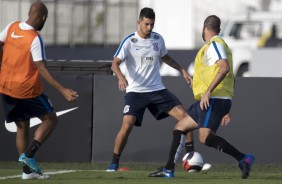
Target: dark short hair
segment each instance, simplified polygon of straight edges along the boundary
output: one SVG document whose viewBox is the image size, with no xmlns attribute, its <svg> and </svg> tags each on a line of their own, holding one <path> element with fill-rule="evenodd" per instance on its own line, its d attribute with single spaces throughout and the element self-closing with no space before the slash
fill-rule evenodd
<svg viewBox="0 0 282 184">
<path fill-rule="evenodd" d="M 220 28 L 221 22 L 220 18 L 215 15 L 211 15 L 207 17 L 204 22 L 204 26 L 209 30 L 219 33 L 220 32 Z"/>
<path fill-rule="evenodd" d="M 139 17 L 139 19 L 147 18 L 156 20 L 155 19 L 155 13 L 153 9 L 152 8 L 144 7 L 146 8 L 141 9 Z"/>
</svg>

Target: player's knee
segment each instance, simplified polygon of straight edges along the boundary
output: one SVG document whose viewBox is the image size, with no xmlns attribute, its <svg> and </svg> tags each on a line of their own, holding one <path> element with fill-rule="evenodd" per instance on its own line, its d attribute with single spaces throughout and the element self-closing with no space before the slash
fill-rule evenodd
<svg viewBox="0 0 282 184">
<path fill-rule="evenodd" d="M 135 124 L 131 121 L 124 121 L 122 125 L 121 131 L 122 130 L 124 132 L 130 132 L 132 129 L 134 125 Z"/>
<path fill-rule="evenodd" d="M 178 109 L 178 115 L 180 119 L 180 120 L 184 118 L 188 115 L 183 106 L 179 106 Z"/>
<path fill-rule="evenodd" d="M 183 106 L 181 105 L 179 105 L 171 109 L 168 113 L 169 115 L 175 118 L 175 119 L 179 121 L 186 117 L 187 115 L 187 114 Z"/>
<path fill-rule="evenodd" d="M 58 123 L 58 119 L 56 114 L 52 112 L 52 113 L 47 114 L 41 117 L 40 118 L 42 122 L 43 123 L 48 124 L 50 126 L 55 127 Z"/>
<path fill-rule="evenodd" d="M 132 129 L 132 127 L 133 127 L 136 120 L 136 117 L 134 116 L 124 116 L 122 126 L 124 129 Z"/>
<path fill-rule="evenodd" d="M 50 122 L 55 126 L 58 124 L 58 119 L 56 114 L 54 113 L 52 114 L 48 117 Z"/>
<path fill-rule="evenodd" d="M 128 131 L 132 129 L 133 128 L 133 124 L 129 123 L 127 123 L 122 127 L 127 131 Z"/>
<path fill-rule="evenodd" d="M 17 130 L 20 131 L 26 131 L 24 130 L 29 129 L 29 125 L 30 125 L 29 121 L 20 121 L 22 122 L 17 122 L 15 123 L 17 127 Z"/>
</svg>

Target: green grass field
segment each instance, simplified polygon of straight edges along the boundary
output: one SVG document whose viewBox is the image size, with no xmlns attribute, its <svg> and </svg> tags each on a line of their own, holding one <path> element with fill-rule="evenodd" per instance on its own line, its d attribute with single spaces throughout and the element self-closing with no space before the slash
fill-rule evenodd
<svg viewBox="0 0 282 184">
<path fill-rule="evenodd" d="M 17 163 L 7 162 L 0 162 L 0 184 L 23 183 L 35 183 L 70 184 L 154 184 L 160 183 L 164 184 L 168 183 L 179 184 L 231 184 L 239 183 L 248 184 L 275 184 L 282 183 L 282 165 L 254 165 L 251 175 L 248 179 L 241 179 L 241 174 L 238 167 L 234 165 L 214 165 L 210 171 L 206 173 L 185 173 L 182 169 L 178 164 L 175 173 L 175 178 L 153 178 L 147 177 L 148 174 L 162 165 L 156 164 L 121 164 L 120 167 L 126 167 L 130 170 L 111 173 L 104 172 L 108 165 L 104 163 L 39 163 L 44 172 L 51 173 L 49 179 L 45 180 L 22 180 L 18 177 L 21 173 L 21 168 Z M 68 171 L 68 173 L 64 173 L 58 174 L 59 171 Z M 5 179 L 8 177 L 17 177 L 15 178 Z"/>
</svg>

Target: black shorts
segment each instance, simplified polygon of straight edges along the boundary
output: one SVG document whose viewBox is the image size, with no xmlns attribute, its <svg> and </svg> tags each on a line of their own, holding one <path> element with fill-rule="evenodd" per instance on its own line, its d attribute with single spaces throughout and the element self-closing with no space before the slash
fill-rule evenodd
<svg viewBox="0 0 282 184">
<path fill-rule="evenodd" d="M 125 115 L 131 115 L 136 116 L 137 120 L 136 118 L 135 126 L 141 126 L 145 109 L 148 108 L 148 109 L 154 117 L 158 120 L 165 118 L 169 116 L 167 112 L 173 108 L 178 105 L 182 105 L 178 98 L 168 90 L 164 89 L 165 90 L 162 90 L 151 92 L 142 93 L 130 92 L 126 94 L 124 98 L 125 100 L 124 108 L 123 113 Z"/>
<path fill-rule="evenodd" d="M 16 98 L 3 94 L 1 94 L 2 97 L 4 113 L 6 117 L 6 120 L 8 123 L 16 121 L 22 121 L 27 120 L 33 117 L 39 117 L 43 115 L 53 111 L 54 110 L 52 105 L 50 101 L 46 95 L 42 94 L 36 97 L 27 99 L 20 99 Z"/>
<path fill-rule="evenodd" d="M 208 109 L 204 110 L 201 110 L 200 105 L 200 101 L 197 102 L 191 105 L 187 110 L 187 112 L 196 123 L 198 123 L 198 128 L 207 128 L 211 129 L 215 134 L 217 130 L 221 123 L 222 118 L 227 114 L 228 114 L 231 108 L 232 102 L 230 99 L 210 99 L 209 101 L 210 105 Z"/>
</svg>

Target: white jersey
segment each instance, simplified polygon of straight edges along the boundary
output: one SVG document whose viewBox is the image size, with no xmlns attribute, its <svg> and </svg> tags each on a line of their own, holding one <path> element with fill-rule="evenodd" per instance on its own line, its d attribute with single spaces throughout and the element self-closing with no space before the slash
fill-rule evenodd
<svg viewBox="0 0 282 184">
<path fill-rule="evenodd" d="M 30 50 L 32 55 L 33 61 L 39 61 L 46 60 L 45 50 L 44 48 L 45 46 L 42 38 L 39 34 L 39 36 L 35 37 L 32 43 Z M 0 41 L 4 43 L 6 41 L 7 35 L 8 30 L 10 26 L 13 22 L 12 21 L 0 34 Z M 19 25 L 19 27 L 23 30 L 33 30 L 34 28 L 26 23 L 25 22 L 21 22 Z"/>
<path fill-rule="evenodd" d="M 151 33 L 150 38 L 144 39 L 139 36 L 137 32 L 135 32 L 126 37 L 122 42 L 119 47 L 114 57 L 120 58 L 124 64 L 124 69 L 123 73 L 128 83 L 126 90 L 126 92 L 150 92 L 165 89 L 161 79 L 160 71 L 160 67 L 161 57 L 167 54 L 167 52 L 164 41 L 161 35 L 154 32 Z"/>
</svg>

